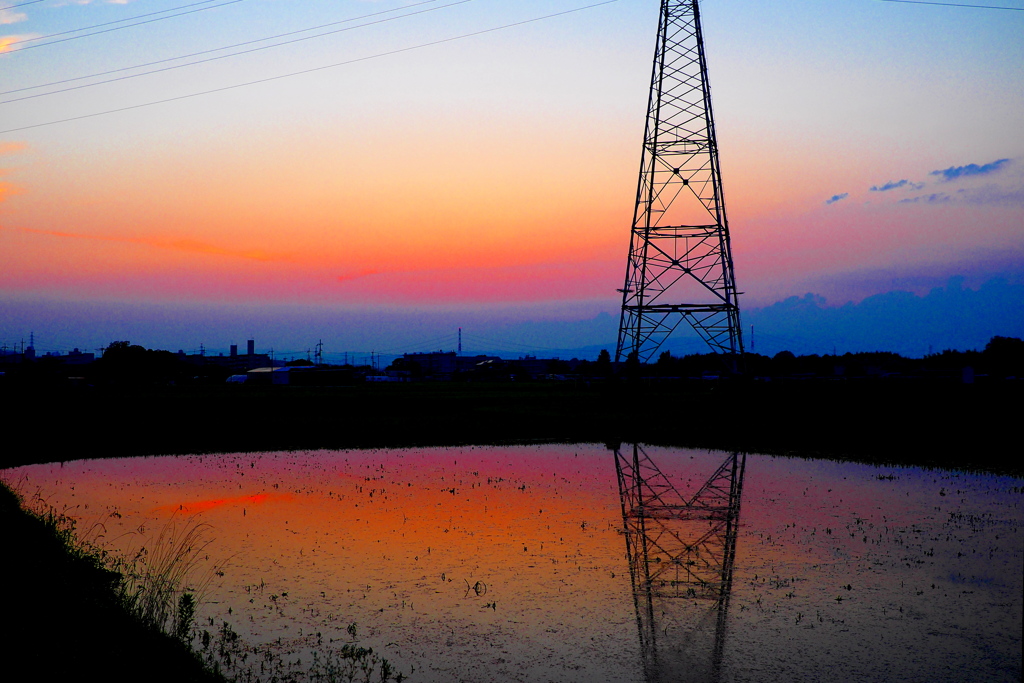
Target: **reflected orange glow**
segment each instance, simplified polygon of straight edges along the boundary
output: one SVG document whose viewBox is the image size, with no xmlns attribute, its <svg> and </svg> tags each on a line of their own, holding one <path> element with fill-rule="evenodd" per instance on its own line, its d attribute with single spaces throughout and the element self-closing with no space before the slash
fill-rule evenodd
<svg viewBox="0 0 1024 683">
<path fill-rule="evenodd" d="M 191 514 L 199 514 L 222 506 L 257 505 L 270 501 L 278 502 L 292 500 L 292 496 L 288 494 L 282 495 L 273 495 L 264 493 L 235 497 L 193 501 L 184 503 L 165 505 L 153 508 L 151 512 L 163 514 L 174 514 L 178 513 Z"/>
</svg>

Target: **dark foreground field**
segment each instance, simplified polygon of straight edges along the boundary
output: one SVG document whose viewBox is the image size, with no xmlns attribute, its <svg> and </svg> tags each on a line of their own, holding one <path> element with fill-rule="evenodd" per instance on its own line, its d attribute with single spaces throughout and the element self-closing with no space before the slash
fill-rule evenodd
<svg viewBox="0 0 1024 683">
<path fill-rule="evenodd" d="M 643 442 L 680 446 L 855 460 L 864 462 L 974 469 L 1024 476 L 1019 436 L 1020 390 L 1016 382 L 968 385 L 951 383 L 925 384 L 880 380 L 860 382 L 697 382 L 655 385 L 636 383 L 367 384 L 329 388 L 225 386 L 103 389 L 88 387 L 36 390 L 0 388 L 5 428 L 0 467 L 89 458 L 204 452 L 443 445 L 534 441 Z M 67 552 L 39 520 L 21 512 L 8 492 L 0 485 L 0 525 L 7 541 L 0 576 L 9 593 L 4 615 L 14 637 L 3 638 L 4 674 L 14 680 L 65 680 L 92 671 L 105 680 L 203 680 L 194 660 L 177 642 L 143 630 L 114 604 L 104 572 Z"/>
<path fill-rule="evenodd" d="M 840 382 L 695 382 L 647 385 L 642 383 L 476 383 L 362 384 L 346 388 L 225 386 L 110 389 L 86 387 L 44 391 L 0 390 L 7 427 L 0 467 L 86 458 L 206 452 L 439 445 L 533 441 L 639 441 L 658 444 L 914 465 L 979 469 L 1018 474 L 1022 472 L 1017 425 L 1022 405 L 1020 381 L 979 384 L 901 382 L 878 380 Z"/>
</svg>

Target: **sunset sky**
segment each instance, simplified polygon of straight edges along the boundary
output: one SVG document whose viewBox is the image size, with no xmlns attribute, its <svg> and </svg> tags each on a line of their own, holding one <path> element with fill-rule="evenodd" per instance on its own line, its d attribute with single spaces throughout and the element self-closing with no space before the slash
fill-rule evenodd
<svg viewBox="0 0 1024 683">
<path fill-rule="evenodd" d="M 202 331 L 176 344 L 226 347 L 285 319 L 274 313 L 300 307 L 312 318 L 385 315 L 390 322 L 360 336 L 339 332 L 334 346 L 385 346 L 432 335 L 461 319 L 581 322 L 615 310 L 625 266 L 657 19 L 657 0 L 619 0 L 590 7 L 595 0 L 334 0 L 120 0 L 110 2 L 12 1 L 0 13 L 0 300 L 0 340 L 10 345 L 32 329 L 54 348 L 88 345 L 121 333 L 144 345 L 170 345 L 168 319 L 180 328 L 196 310 L 208 311 Z M 1024 269 L 1024 12 L 867 0 L 706 0 L 702 12 L 737 278 L 747 310 L 813 291 L 834 306 L 899 289 L 922 295 L 959 275 L 971 290 L 998 276 L 1020 284 Z M 93 307 L 134 312 L 127 327 L 58 323 L 62 311 L 79 322 Z M 1022 0 L 989 3 L 1024 10 Z"/>
</svg>

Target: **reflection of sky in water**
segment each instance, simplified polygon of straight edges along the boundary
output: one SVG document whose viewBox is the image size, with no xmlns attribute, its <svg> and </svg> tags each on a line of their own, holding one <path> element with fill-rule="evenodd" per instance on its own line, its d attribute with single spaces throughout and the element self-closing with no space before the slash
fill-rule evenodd
<svg viewBox="0 0 1024 683">
<path fill-rule="evenodd" d="M 352 640 L 345 628 L 355 621 L 360 644 L 371 646 L 417 680 L 640 680 L 643 676 L 614 465 L 610 451 L 593 444 L 161 457 L 31 466 L 5 472 L 5 479 L 78 517 L 84 533 L 103 520 L 103 542 L 128 553 L 173 517 L 195 514 L 214 527 L 211 560 L 226 560 L 225 575 L 214 580 L 200 619 L 226 620 L 250 642 L 299 643 L 299 638 L 320 631 L 324 643 Z M 731 601 L 724 644 L 722 680 L 1018 680 L 1020 676 L 1024 503 L 1020 480 L 983 475 L 752 456 L 747 461 Z M 684 491 L 697 489 L 725 457 L 722 453 L 650 448 L 650 456 Z M 690 647 L 704 647 L 702 637 L 692 636 Z"/>
</svg>

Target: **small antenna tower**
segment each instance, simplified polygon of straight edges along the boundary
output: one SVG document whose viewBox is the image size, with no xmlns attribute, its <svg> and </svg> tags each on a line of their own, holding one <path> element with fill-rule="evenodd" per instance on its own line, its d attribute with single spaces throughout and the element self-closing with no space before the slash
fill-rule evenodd
<svg viewBox="0 0 1024 683">
<path fill-rule="evenodd" d="M 458 355 L 462 355 L 462 329 L 460 326 L 458 329 Z"/>
</svg>

